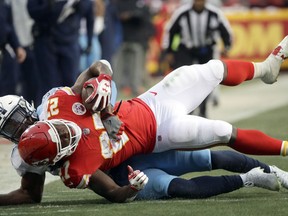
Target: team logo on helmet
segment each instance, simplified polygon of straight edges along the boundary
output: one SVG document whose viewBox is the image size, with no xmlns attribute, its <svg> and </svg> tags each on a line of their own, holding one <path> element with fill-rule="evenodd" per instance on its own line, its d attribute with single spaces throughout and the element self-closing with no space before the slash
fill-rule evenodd
<svg viewBox="0 0 288 216">
<path fill-rule="evenodd" d="M 77 115 L 84 115 L 86 113 L 86 109 L 84 105 L 78 102 L 77 102 L 72 105 L 72 109 L 73 113 L 75 113 Z"/>
</svg>

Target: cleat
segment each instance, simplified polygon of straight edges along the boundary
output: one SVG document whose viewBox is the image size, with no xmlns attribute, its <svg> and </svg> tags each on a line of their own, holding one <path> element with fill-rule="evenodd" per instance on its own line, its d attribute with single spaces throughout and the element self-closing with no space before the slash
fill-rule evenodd
<svg viewBox="0 0 288 216">
<path fill-rule="evenodd" d="M 271 172 L 272 173 L 274 173 L 278 178 L 281 184 L 281 186 L 287 189 L 288 189 L 288 172 L 284 171 L 273 165 L 274 166 L 270 166 Z"/>
<path fill-rule="evenodd" d="M 242 175 L 242 179 L 246 179 L 244 181 L 244 186 L 247 187 L 258 187 L 274 191 L 279 191 L 280 189 L 280 184 L 277 177 L 274 173 L 265 173 L 264 174 L 263 169 L 259 168 L 261 167 L 257 167 L 244 174 L 240 174 Z"/>
<path fill-rule="evenodd" d="M 269 69 L 265 75 L 261 78 L 263 82 L 267 84 L 271 84 L 277 81 L 277 80 L 282 62 L 288 57 L 288 36 L 286 36 L 272 52 L 269 56 L 264 62 L 267 62 L 268 64 Z"/>
</svg>

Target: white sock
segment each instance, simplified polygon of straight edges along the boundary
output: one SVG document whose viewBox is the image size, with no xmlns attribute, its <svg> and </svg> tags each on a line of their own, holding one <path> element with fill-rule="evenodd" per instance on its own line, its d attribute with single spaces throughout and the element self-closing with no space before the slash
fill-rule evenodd
<svg viewBox="0 0 288 216">
<path fill-rule="evenodd" d="M 281 65 L 284 60 L 280 58 L 279 57 L 272 54 L 270 54 L 266 60 L 262 62 L 253 63 L 254 65 L 254 75 L 253 79 L 256 78 L 261 78 L 271 71 L 271 67 L 276 66 L 280 68 Z"/>
</svg>

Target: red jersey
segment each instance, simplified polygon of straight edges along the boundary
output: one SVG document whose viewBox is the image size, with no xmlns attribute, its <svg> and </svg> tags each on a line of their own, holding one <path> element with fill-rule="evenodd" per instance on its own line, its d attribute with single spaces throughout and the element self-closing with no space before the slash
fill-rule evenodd
<svg viewBox="0 0 288 216">
<path fill-rule="evenodd" d="M 46 110 L 48 119 L 63 119 L 75 122 L 82 130 L 82 135 L 75 152 L 71 155 L 62 159 L 63 165 L 60 172 L 61 178 L 65 185 L 72 188 L 84 188 L 88 185 L 90 176 L 98 169 L 105 171 L 116 166 L 133 155 L 141 153 L 150 153 L 154 148 L 156 137 L 156 123 L 155 118 L 151 110 L 144 102 L 139 99 L 133 99 L 128 101 L 122 102 L 118 115 L 121 120 L 125 125 L 125 129 L 120 141 L 114 142 L 110 140 L 98 114 L 91 114 L 84 106 L 80 95 L 75 95 L 70 88 L 66 87 L 56 91 L 53 95 L 48 98 Z"/>
</svg>

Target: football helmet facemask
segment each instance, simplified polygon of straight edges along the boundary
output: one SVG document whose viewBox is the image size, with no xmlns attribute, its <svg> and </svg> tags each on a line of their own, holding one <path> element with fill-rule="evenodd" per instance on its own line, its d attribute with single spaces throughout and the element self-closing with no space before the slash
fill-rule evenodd
<svg viewBox="0 0 288 216">
<path fill-rule="evenodd" d="M 38 121 L 38 117 L 34 105 L 28 102 L 22 97 L 14 95 L 7 95 L 0 98 L 0 136 L 10 140 L 15 143 L 18 143 L 21 135 L 28 127 Z"/>
<path fill-rule="evenodd" d="M 77 147 L 82 134 L 80 127 L 76 124 L 72 122 L 64 120 L 56 119 L 58 120 L 52 120 L 40 121 L 36 123 L 27 129 L 22 135 L 19 142 L 18 147 L 20 155 L 26 163 L 35 166 L 50 165 L 54 164 L 64 157 L 71 155 L 75 151 Z"/>
</svg>

